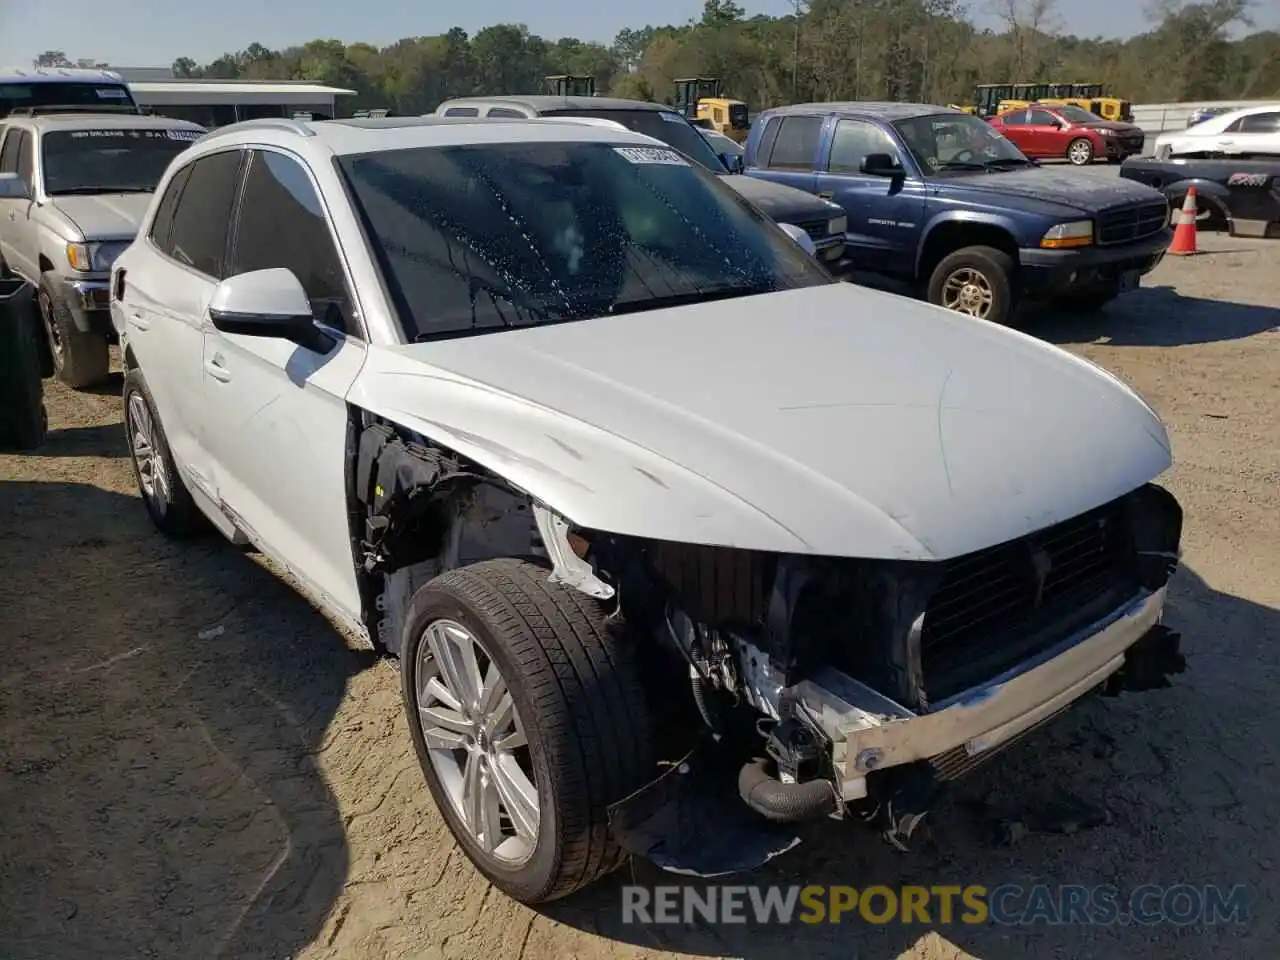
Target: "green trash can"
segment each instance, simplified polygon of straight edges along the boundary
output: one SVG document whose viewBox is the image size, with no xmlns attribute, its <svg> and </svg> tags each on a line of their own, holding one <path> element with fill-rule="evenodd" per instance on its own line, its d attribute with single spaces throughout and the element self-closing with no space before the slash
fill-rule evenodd
<svg viewBox="0 0 1280 960">
<path fill-rule="evenodd" d="M 42 443 L 47 431 L 47 413 L 43 399 L 40 344 L 36 338 L 36 327 L 33 321 L 33 290 L 24 280 L 14 277 L 0 277 L 0 443 L 22 450 L 34 449 Z"/>
</svg>

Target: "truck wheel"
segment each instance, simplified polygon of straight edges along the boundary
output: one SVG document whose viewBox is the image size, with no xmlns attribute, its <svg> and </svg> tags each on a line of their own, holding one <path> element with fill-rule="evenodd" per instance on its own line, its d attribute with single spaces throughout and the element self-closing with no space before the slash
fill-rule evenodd
<svg viewBox="0 0 1280 960">
<path fill-rule="evenodd" d="M 33 450 L 42 444 L 47 434 L 48 418 L 43 399 L 43 390 L 39 367 L 39 346 L 27 307 L 29 301 L 24 299 L 20 309 L 0 315 L 0 436 L 18 450 Z"/>
<path fill-rule="evenodd" d="M 109 370 L 109 348 L 105 337 L 97 333 L 80 331 L 76 326 L 70 311 L 59 293 L 46 275 L 41 280 L 38 293 L 39 310 L 48 340 L 56 377 L 68 386 L 79 390 L 106 380 Z"/>
<path fill-rule="evenodd" d="M 137 367 L 126 370 L 123 393 L 125 426 L 135 478 L 145 507 L 153 523 L 160 532 L 172 538 L 182 538 L 204 530 L 204 518 L 195 504 L 175 465 L 151 395 L 141 371 Z"/>
<path fill-rule="evenodd" d="M 596 600 L 548 581 L 548 570 L 525 561 L 500 558 L 449 571 L 422 586 L 410 600 L 401 653 L 403 697 L 415 748 L 431 794 L 455 837 L 478 870 L 507 895 L 528 905 L 557 899 L 586 886 L 617 868 L 626 856 L 609 835 L 607 807 L 631 794 L 656 775 L 650 719 L 631 649 L 607 630 L 605 610 Z"/>
<path fill-rule="evenodd" d="M 1093 145 L 1089 139 L 1081 137 L 1071 141 L 1067 148 L 1066 157 L 1071 164 L 1079 166 L 1088 165 L 1093 161 L 1094 155 Z"/>
<path fill-rule="evenodd" d="M 943 258 L 934 269 L 928 282 L 927 297 L 931 303 L 978 318 L 1001 324 L 1007 324 L 1012 316 L 1014 307 L 1011 282 L 1014 262 L 1009 255 L 997 249 L 984 246 L 973 246 L 960 249 Z"/>
</svg>

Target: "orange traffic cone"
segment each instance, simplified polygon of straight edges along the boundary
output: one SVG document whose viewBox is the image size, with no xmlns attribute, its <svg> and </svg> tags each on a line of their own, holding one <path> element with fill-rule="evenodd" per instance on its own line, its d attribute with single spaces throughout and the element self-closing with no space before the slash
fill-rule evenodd
<svg viewBox="0 0 1280 960">
<path fill-rule="evenodd" d="M 1174 255 L 1193 255 L 1197 253 L 1197 232 L 1196 228 L 1197 208 L 1197 195 L 1195 187 L 1190 186 L 1181 209 L 1176 213 L 1177 218 L 1175 232 L 1167 253 Z"/>
</svg>

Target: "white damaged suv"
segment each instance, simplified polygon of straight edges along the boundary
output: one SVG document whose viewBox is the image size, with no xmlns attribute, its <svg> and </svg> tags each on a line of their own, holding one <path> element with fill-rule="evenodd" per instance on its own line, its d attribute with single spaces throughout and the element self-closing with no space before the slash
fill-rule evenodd
<svg viewBox="0 0 1280 960">
<path fill-rule="evenodd" d="M 1102 369 L 1022 334 L 899 297 L 839 282 L 718 179 L 647 136 L 595 125 L 414 119 L 247 122 L 215 131 L 174 159 L 134 243 L 113 265 L 112 310 L 125 355 L 125 419 L 143 502 L 158 528 L 173 537 L 212 527 L 279 560 L 320 604 L 400 660 L 408 721 L 430 792 L 468 857 L 502 890 L 526 903 L 555 899 L 592 882 L 635 853 L 677 872 L 717 875 L 752 868 L 798 842 L 792 824 L 823 817 L 861 821 L 903 846 L 940 787 L 1089 693 L 1160 687 L 1184 667 L 1176 633 L 1160 625 L 1167 583 L 1178 561 L 1182 516 L 1175 498 L 1153 482 L 1172 462 L 1165 427 L 1137 395 Z"/>
</svg>

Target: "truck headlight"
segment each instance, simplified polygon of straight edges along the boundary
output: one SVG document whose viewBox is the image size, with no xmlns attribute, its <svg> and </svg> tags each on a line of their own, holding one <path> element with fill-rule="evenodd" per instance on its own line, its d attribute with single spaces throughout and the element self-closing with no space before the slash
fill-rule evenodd
<svg viewBox="0 0 1280 960">
<path fill-rule="evenodd" d="M 847 216 L 839 216 L 828 221 L 828 233 L 834 235 L 844 235 L 847 231 Z"/>
<path fill-rule="evenodd" d="M 72 269 L 79 272 L 106 272 L 110 270 L 115 260 L 128 247 L 128 242 L 92 242 L 67 244 L 66 249 L 67 260 Z"/>
<path fill-rule="evenodd" d="M 1040 241 L 1040 248 L 1066 248 L 1086 246 L 1093 244 L 1093 223 L 1090 219 L 1056 224 L 1043 235 Z"/>
</svg>

